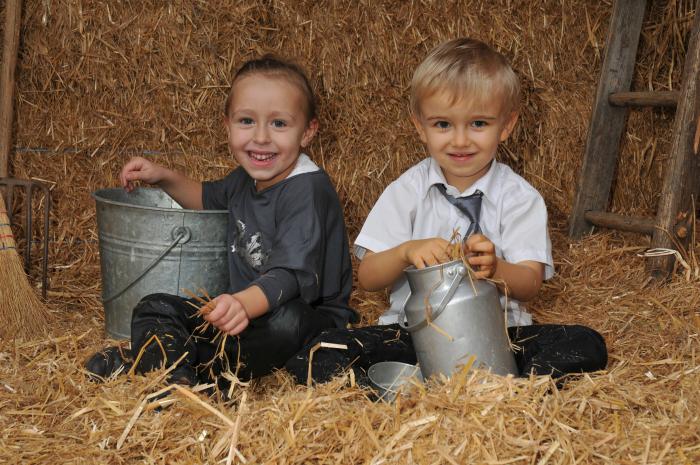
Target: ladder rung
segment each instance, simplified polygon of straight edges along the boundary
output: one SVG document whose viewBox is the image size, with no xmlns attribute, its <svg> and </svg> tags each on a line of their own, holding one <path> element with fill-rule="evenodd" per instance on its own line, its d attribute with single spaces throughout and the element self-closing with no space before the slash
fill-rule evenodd
<svg viewBox="0 0 700 465">
<path fill-rule="evenodd" d="M 673 108 L 677 106 L 679 95 L 679 91 L 654 91 L 650 92 L 621 92 L 609 93 L 608 100 L 612 106 L 625 107 L 669 107 Z"/>
<path fill-rule="evenodd" d="M 608 212 L 596 211 L 586 211 L 584 217 L 586 220 L 596 226 L 612 229 L 639 233 L 651 235 L 655 232 L 655 220 L 651 218 L 627 216 Z"/>
</svg>

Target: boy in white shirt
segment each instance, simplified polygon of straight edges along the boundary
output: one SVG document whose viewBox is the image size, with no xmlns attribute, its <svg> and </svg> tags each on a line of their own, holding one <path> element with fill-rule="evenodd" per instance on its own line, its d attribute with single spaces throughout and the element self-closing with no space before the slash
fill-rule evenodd
<svg viewBox="0 0 700 465">
<path fill-rule="evenodd" d="M 376 202 L 355 242 L 355 254 L 361 261 L 358 272 L 359 284 L 363 289 L 373 291 L 391 287 L 390 308 L 378 319 L 381 326 L 351 330 L 331 330 L 321 334 L 317 341 L 350 343 L 347 351 L 321 351 L 314 355 L 314 379 L 324 380 L 354 361 L 353 367 L 361 370 L 380 360 L 398 360 L 415 363 L 409 336 L 395 324 L 410 291 L 403 272 L 410 265 L 421 268 L 449 261 L 447 247 L 455 229 L 464 235 L 468 260 L 478 277 L 498 281 L 504 307 L 507 300 L 509 334 L 512 341 L 521 348 L 515 355 L 521 374 L 537 373 L 558 376 L 569 373 L 603 369 L 608 361 L 604 340 L 597 332 L 583 326 L 536 325 L 521 303 L 536 297 L 544 279 L 552 278 L 554 272 L 550 240 L 547 228 L 547 212 L 543 198 L 531 185 L 507 166 L 495 161 L 498 145 L 507 139 L 517 122 L 520 91 L 518 79 L 504 57 L 483 43 L 472 39 L 461 38 L 449 41 L 435 48 L 414 72 L 411 88 L 411 118 L 430 155 L 391 183 Z M 303 351 L 285 365 L 295 376 L 305 380 L 295 367 L 306 359 Z"/>
</svg>

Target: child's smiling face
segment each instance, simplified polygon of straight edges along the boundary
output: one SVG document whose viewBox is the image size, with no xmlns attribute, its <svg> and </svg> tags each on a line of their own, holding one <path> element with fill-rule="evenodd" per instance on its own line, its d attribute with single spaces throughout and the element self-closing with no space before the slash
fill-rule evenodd
<svg viewBox="0 0 700 465">
<path fill-rule="evenodd" d="M 420 114 L 412 118 L 421 139 L 426 145 L 431 156 L 440 166 L 447 182 L 462 192 L 468 188 L 488 171 L 491 161 L 495 158 L 499 142 L 505 141 L 510 134 L 517 120 L 517 113 L 502 114 L 502 102 L 498 99 L 476 103 L 468 97 L 455 99 L 452 93 L 445 91 L 440 91 L 421 99 L 420 104 Z"/>
<path fill-rule="evenodd" d="M 293 169 L 300 153 L 300 149 L 307 146 L 313 137 L 318 127 L 318 123 L 315 119 L 309 122 L 305 113 L 305 98 L 300 89 L 282 77 L 256 73 L 241 78 L 234 83 L 228 115 L 225 120 L 229 149 L 238 162 L 257 183 L 257 190 L 262 190 L 284 180 Z"/>
</svg>

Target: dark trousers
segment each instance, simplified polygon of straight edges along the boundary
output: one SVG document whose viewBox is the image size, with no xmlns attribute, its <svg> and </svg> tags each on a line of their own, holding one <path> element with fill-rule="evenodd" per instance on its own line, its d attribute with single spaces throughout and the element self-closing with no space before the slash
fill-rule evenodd
<svg viewBox="0 0 700 465">
<path fill-rule="evenodd" d="M 204 319 L 196 314 L 197 308 L 189 304 L 200 305 L 196 301 L 169 294 L 152 294 L 142 299 L 133 311 L 131 328 L 132 344 L 132 354 L 135 359 L 142 353 L 136 368 L 141 374 L 164 366 L 169 367 L 183 357 L 168 377 L 171 381 L 188 383 L 222 381 L 218 375 L 229 370 L 241 379 L 248 379 L 268 374 L 276 368 L 281 368 L 287 360 L 324 329 L 335 326 L 331 317 L 299 300 L 290 301 L 251 321 L 246 329 L 238 335 L 226 337 L 224 350 L 220 351 L 221 333 L 211 325 L 203 329 Z"/>
<path fill-rule="evenodd" d="M 326 329 L 286 363 L 285 367 L 299 383 L 306 383 L 310 348 L 319 342 L 328 342 L 348 345 L 348 349 L 322 349 L 315 352 L 312 359 L 312 377 L 314 381 L 325 382 L 348 368 L 353 368 L 359 384 L 367 384 L 366 372 L 372 364 L 383 361 L 398 361 L 413 364 L 417 362 L 410 334 L 396 324 L 352 329 Z M 594 330 L 580 325 L 533 325 L 508 328 L 511 341 L 516 347 L 515 359 L 521 376 L 527 376 L 531 373 L 559 377 L 566 374 L 597 371 L 607 366 L 607 351 L 604 339 Z"/>
<path fill-rule="evenodd" d="M 531 373 L 538 375 L 550 375 L 555 378 L 568 374 L 597 371 L 606 368 L 608 359 L 606 345 L 604 339 L 596 330 L 580 325 L 533 325 L 507 328 L 512 343 L 517 347 L 515 351 L 515 359 L 521 376 L 527 376 Z"/>
</svg>

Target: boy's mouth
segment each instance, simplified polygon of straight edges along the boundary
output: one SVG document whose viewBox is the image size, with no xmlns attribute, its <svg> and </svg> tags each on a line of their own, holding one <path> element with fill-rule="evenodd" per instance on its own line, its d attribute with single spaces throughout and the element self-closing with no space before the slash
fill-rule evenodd
<svg viewBox="0 0 700 465">
<path fill-rule="evenodd" d="M 476 153 L 448 153 L 448 154 L 451 158 L 455 158 L 459 160 L 465 160 L 470 158 L 476 155 Z"/>
<path fill-rule="evenodd" d="M 258 152 L 248 151 L 248 155 L 249 159 L 254 163 L 252 164 L 261 165 L 265 165 L 270 163 L 278 154 L 274 152 Z"/>
</svg>

